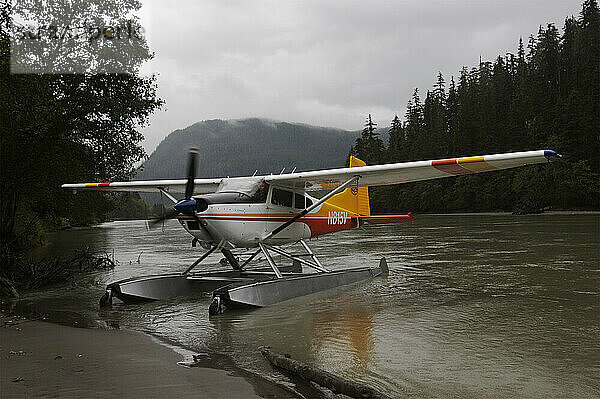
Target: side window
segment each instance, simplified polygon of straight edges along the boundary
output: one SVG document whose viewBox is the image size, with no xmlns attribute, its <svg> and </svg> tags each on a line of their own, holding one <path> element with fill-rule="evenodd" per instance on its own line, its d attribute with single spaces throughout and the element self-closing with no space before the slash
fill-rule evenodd
<svg viewBox="0 0 600 399">
<path fill-rule="evenodd" d="M 291 191 L 283 190 L 277 188 L 273 188 L 272 192 L 271 203 L 277 205 L 288 207 L 292 207 L 293 194 Z"/>
<path fill-rule="evenodd" d="M 307 198 L 306 199 L 306 208 L 307 208 L 313 205 L 313 203 L 311 199 Z"/>
<path fill-rule="evenodd" d="M 300 209 L 304 209 L 305 207 L 304 195 L 296 193 L 294 193 L 294 208 Z"/>
<path fill-rule="evenodd" d="M 269 186 L 266 182 L 262 182 L 259 186 L 256 192 L 252 197 L 253 201 L 258 202 L 262 202 L 262 203 L 266 202 Z"/>
</svg>

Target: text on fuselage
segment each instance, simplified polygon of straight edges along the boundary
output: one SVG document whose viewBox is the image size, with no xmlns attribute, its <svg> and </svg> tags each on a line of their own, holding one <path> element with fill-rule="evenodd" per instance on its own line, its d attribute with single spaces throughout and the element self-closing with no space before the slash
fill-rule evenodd
<svg viewBox="0 0 600 399">
<path fill-rule="evenodd" d="M 348 214 L 348 212 L 342 211 L 330 211 L 328 212 L 328 216 L 327 223 L 330 225 L 341 225 L 346 224 L 347 220 L 349 219 Z"/>
</svg>

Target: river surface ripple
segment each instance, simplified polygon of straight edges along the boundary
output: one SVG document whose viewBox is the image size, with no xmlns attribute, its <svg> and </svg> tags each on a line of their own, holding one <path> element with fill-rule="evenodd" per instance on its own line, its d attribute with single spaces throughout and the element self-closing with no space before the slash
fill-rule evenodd
<svg viewBox="0 0 600 399">
<path fill-rule="evenodd" d="M 143 221 L 111 222 L 92 228 L 58 232 L 51 237 L 51 244 L 35 255 L 64 254 L 88 244 L 95 251 L 113 252 L 119 264 L 114 270 L 81 276 L 63 286 L 28 295 L 16 306 L 47 315 L 50 320 L 68 324 L 133 329 L 150 333 L 160 339 L 204 355 L 207 360 L 226 357 L 238 367 L 294 387 L 294 381 L 272 369 L 257 349 L 263 344 L 321 368 L 371 386 L 394 397 L 531 398 L 600 397 L 600 215 L 461 215 L 445 216 L 426 215 L 411 223 L 348 231 L 310 241 L 312 247 L 325 265 L 333 269 L 377 264 L 381 256 L 388 258 L 390 276 L 290 301 L 274 307 L 228 313 L 209 318 L 210 296 L 98 309 L 98 301 L 107 283 L 132 276 L 184 270 L 202 250 L 190 247 L 190 239 L 175 221 L 168 222 L 164 228 L 146 232 Z M 216 270 L 220 256 L 213 255 L 203 270 Z"/>
</svg>

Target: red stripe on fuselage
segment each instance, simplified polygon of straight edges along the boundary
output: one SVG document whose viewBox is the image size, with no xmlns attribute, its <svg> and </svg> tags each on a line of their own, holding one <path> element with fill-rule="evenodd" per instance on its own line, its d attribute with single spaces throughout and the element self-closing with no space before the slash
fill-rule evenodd
<svg viewBox="0 0 600 399">
<path fill-rule="evenodd" d="M 336 223 L 328 217 L 318 216 L 312 217 L 308 216 L 299 219 L 296 223 L 305 223 L 310 229 L 311 233 L 311 237 L 314 237 L 326 234 L 349 229 L 356 227 L 356 217 L 352 216 L 345 219 L 343 223 L 339 223 L 340 220 Z M 205 220 L 220 220 L 244 222 L 279 222 L 284 223 L 291 219 L 291 217 L 286 218 L 282 217 L 254 216 L 255 217 L 242 216 L 238 217 L 222 216 L 214 216 L 198 214 L 199 218 Z M 196 220 L 188 216 L 180 216 L 179 220 L 191 221 Z"/>
<path fill-rule="evenodd" d="M 242 221 L 256 221 L 279 222 L 285 222 L 290 221 L 291 217 L 286 218 L 282 217 L 235 217 L 213 216 L 206 216 L 199 214 L 198 217 L 203 220 L 219 220 Z M 186 217 L 179 217 L 179 220 L 187 220 L 191 221 L 196 219 L 188 216 Z M 299 218 L 298 222 L 308 223 L 306 221 L 314 218 L 308 218 L 304 217 L 306 218 Z M 318 217 L 314 219 L 322 219 L 327 220 L 327 218 Z"/>
</svg>

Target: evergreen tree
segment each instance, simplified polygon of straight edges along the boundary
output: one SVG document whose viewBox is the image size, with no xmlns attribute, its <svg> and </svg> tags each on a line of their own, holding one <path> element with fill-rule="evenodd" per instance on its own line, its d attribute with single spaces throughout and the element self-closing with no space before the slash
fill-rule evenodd
<svg viewBox="0 0 600 399">
<path fill-rule="evenodd" d="M 402 123 L 396 114 L 391 123 L 389 131 L 389 141 L 387 149 L 387 158 L 386 156 L 388 162 L 399 162 L 407 159 L 406 146 L 406 141 L 404 133 L 404 129 Z"/>
<path fill-rule="evenodd" d="M 446 108 L 446 117 L 445 117 L 447 125 L 447 142 L 448 154 L 451 156 L 456 156 L 460 155 L 460 149 L 458 141 L 457 143 L 459 130 L 458 111 L 459 104 L 457 88 L 453 77 L 452 75 L 448 93 Z"/>
<path fill-rule="evenodd" d="M 430 146 L 430 153 L 434 157 L 444 157 L 448 156 L 449 152 L 447 133 L 446 110 L 446 104 L 445 81 L 440 71 L 437 77 L 437 81 L 432 92 L 428 94 L 428 98 L 424 109 L 425 135 Z"/>
<path fill-rule="evenodd" d="M 357 156 L 369 165 L 380 163 L 384 160 L 384 151 L 385 147 L 376 130 L 378 125 L 372 121 L 371 113 L 369 114 L 366 120 L 361 136 L 356 141 L 355 150 Z"/>
<path fill-rule="evenodd" d="M 408 153 L 411 154 L 412 160 L 419 160 L 426 152 L 425 148 L 420 148 L 421 143 L 420 139 L 423 126 L 423 106 L 422 106 L 417 88 L 415 88 L 412 97 L 407 104 L 406 119 L 404 128 L 407 144 Z"/>
</svg>

